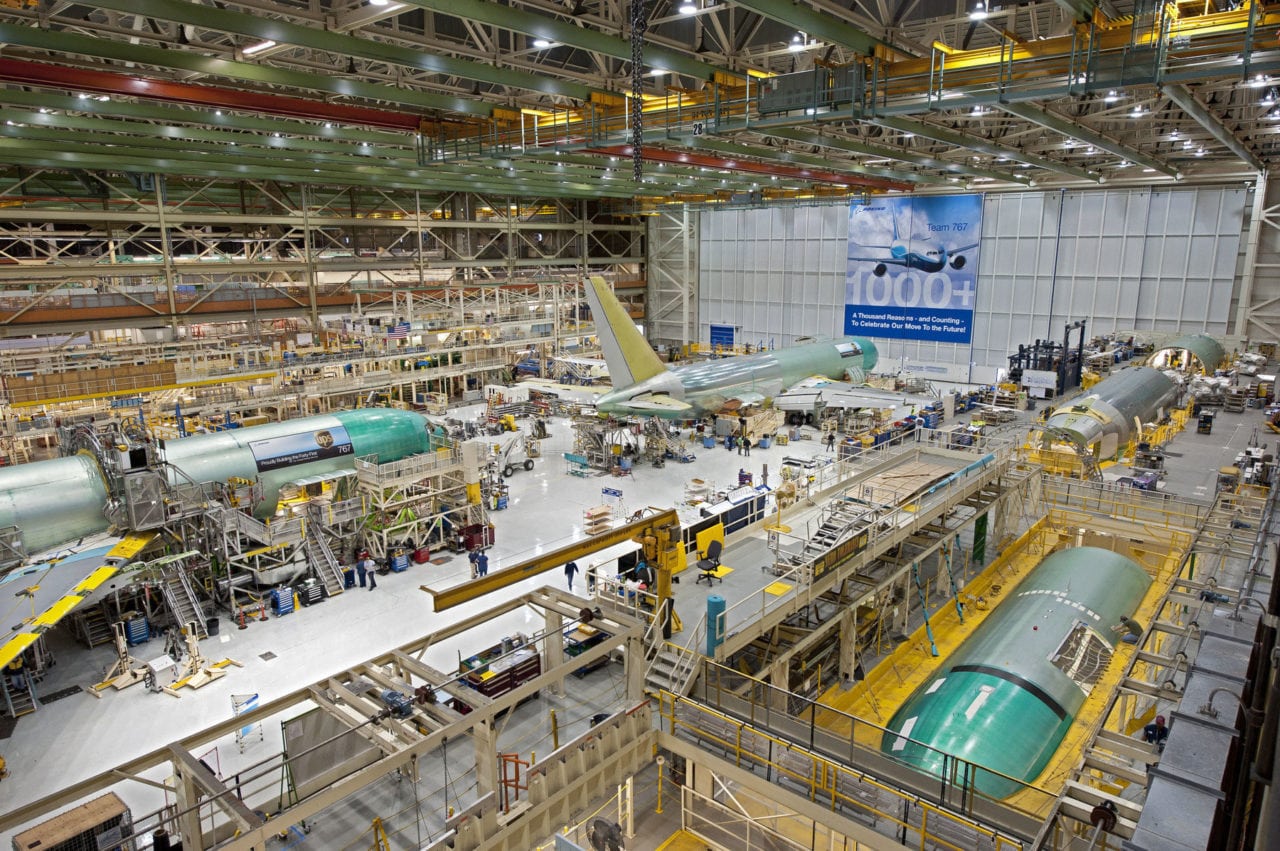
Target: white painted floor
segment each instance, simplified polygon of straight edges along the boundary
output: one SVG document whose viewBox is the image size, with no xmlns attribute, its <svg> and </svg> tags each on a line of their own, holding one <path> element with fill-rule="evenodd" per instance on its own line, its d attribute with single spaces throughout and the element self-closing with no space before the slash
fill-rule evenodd
<svg viewBox="0 0 1280 851">
<path fill-rule="evenodd" d="M 220 634 L 201 643 L 208 659 L 234 658 L 245 666 L 197 692 L 186 691 L 181 699 L 148 692 L 141 686 L 95 699 L 87 694 L 71 695 L 19 719 L 12 738 L 0 742 L 11 776 L 0 784 L 0 812 L 6 812 L 231 717 L 231 695 L 257 693 L 263 703 L 494 605 L 494 600 L 480 599 L 439 614 L 432 612 L 429 597 L 418 588 L 468 581 L 467 558 L 456 555 L 443 565 L 414 565 L 408 572 L 379 578 L 377 590 L 356 589 L 284 617 L 238 629 L 224 617 Z M 600 489 L 607 487 L 623 490 L 619 515 L 647 506 L 669 507 L 683 501 L 687 481 L 697 477 L 717 488 L 736 486 L 740 467 L 750 470 L 760 484 L 763 465 L 768 465 L 769 484 L 777 486 L 783 458 L 827 455 L 812 429 L 802 429 L 810 438 L 752 451 L 749 459 L 720 447 L 694 447 L 696 461 L 685 465 L 669 461 L 661 470 L 640 464 L 629 477 L 568 477 L 562 454 L 573 449 L 573 434 L 566 421 L 552 420 L 550 438 L 542 442 L 544 456 L 531 472 L 519 472 L 510 479 L 510 509 L 492 513 L 497 539 L 490 551 L 493 570 L 582 537 L 582 511 L 607 502 Z M 36 693 L 96 682 L 115 654 L 108 646 L 88 651 L 54 631 L 50 643 L 60 662 Z M 535 632 L 542 626 L 531 612 L 519 611 L 471 632 L 466 638 L 434 646 L 425 661 L 441 670 L 455 669 L 460 659 L 514 631 Z M 265 724 L 266 742 L 241 754 L 233 740 L 222 742 L 205 757 L 225 777 L 279 748 L 279 726 Z M 157 790 L 131 781 L 116 788 L 138 815 L 162 804 Z M 499 593 L 519 594 L 543 585 L 565 586 L 563 573 L 557 568 Z M 756 591 L 774 579 L 753 564 L 734 585 L 747 581 Z M 160 640 L 133 649 L 143 660 L 162 655 Z M 586 586 L 581 574 L 573 588 L 584 595 Z M 732 565 L 735 548 L 729 548 L 723 561 Z"/>
</svg>

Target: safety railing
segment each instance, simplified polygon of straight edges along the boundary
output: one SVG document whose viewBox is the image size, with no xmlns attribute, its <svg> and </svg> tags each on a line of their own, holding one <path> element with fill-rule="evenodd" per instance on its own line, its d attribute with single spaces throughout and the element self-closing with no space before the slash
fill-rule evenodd
<svg viewBox="0 0 1280 851">
<path fill-rule="evenodd" d="M 1140 491 L 1119 484 L 1082 481 L 1054 476 L 1046 476 L 1042 488 L 1043 498 L 1050 512 L 1050 518 L 1053 525 L 1066 526 L 1072 525 L 1070 514 L 1076 512 L 1091 515 L 1102 515 L 1133 522 L 1190 530 L 1198 527 L 1211 511 L 1211 506 L 1197 503 L 1175 495 L 1157 491 Z"/>
<path fill-rule="evenodd" d="M 379 463 L 376 455 L 360 456 L 355 459 L 355 468 L 360 481 L 378 487 L 392 487 L 453 471 L 461 466 L 462 460 L 460 450 L 455 446 L 450 445 L 434 452 L 413 455 L 393 462 Z"/>
<path fill-rule="evenodd" d="M 784 710 L 792 695 L 759 682 L 743 699 L 707 686 L 715 679 L 704 675 L 695 694 L 687 699 L 665 691 L 659 697 L 659 731 L 693 743 L 735 765 L 843 814 L 900 837 L 902 831 L 917 834 L 910 844 L 920 847 L 962 847 L 1019 848 L 1034 833 L 1039 821 L 1036 812 L 1015 809 L 983 795 L 974 788 L 984 773 L 1019 787 L 1019 795 L 1031 795 L 1035 810 L 1047 810 L 1056 798 L 1047 792 L 946 754 L 938 754 L 944 767 L 938 775 L 927 773 L 853 740 L 855 733 L 874 736 L 877 741 L 887 733 L 882 727 L 845 715 L 851 734 L 838 736 L 814 721 L 834 711 L 808 700 L 808 718 Z M 968 833 L 968 844 L 956 844 L 955 829 Z"/>
<path fill-rule="evenodd" d="M 779 560 L 774 563 L 773 570 L 779 581 L 795 583 L 795 594 L 776 596 L 763 588 L 728 607 L 718 615 L 717 634 L 726 636 L 732 633 L 732 624 L 763 620 L 777 611 L 797 609 L 816 601 L 829 587 L 829 582 L 820 580 L 834 576 L 837 570 L 862 555 L 869 559 L 901 543 L 931 523 L 944 506 L 962 501 L 981 490 L 1000 471 L 1007 469 L 1014 453 L 1014 445 L 1008 444 L 996 452 L 979 458 L 921 494 L 914 494 L 897 506 L 868 511 L 866 527 L 833 544 L 831 549 L 794 565 Z M 697 649 L 705 646 L 708 623 L 705 612 L 693 629 L 686 631 L 685 647 Z M 867 472 L 865 468 L 850 467 L 849 476 Z M 875 459 L 882 466 L 885 460 L 882 456 Z"/>
</svg>

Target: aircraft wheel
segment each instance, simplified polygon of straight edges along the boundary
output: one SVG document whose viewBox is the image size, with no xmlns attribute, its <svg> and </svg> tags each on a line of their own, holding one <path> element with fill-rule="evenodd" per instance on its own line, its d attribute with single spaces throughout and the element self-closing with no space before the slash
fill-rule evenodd
<svg viewBox="0 0 1280 851">
<path fill-rule="evenodd" d="M 524 470 L 529 471 L 533 469 L 534 465 L 534 461 L 531 459 L 526 459 L 523 464 Z"/>
<path fill-rule="evenodd" d="M 812 426 L 814 421 L 814 417 L 812 413 L 806 413 L 804 420 L 805 425 Z"/>
<path fill-rule="evenodd" d="M 509 464 L 504 467 L 502 472 L 504 478 L 509 478 L 514 474 L 515 468 Z"/>
</svg>

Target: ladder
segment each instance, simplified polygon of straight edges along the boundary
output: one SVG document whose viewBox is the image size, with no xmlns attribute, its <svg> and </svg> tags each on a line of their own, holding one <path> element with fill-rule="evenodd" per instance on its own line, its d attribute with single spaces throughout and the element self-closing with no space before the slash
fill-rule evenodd
<svg viewBox="0 0 1280 851">
<path fill-rule="evenodd" d="M 113 632 L 109 621 L 101 606 L 97 605 L 86 609 L 78 614 L 73 622 L 77 636 L 86 646 L 90 648 L 113 642 Z"/>
<path fill-rule="evenodd" d="M 31 692 L 32 684 L 29 676 L 24 677 L 27 686 L 21 690 L 10 687 L 7 672 L 0 672 L 4 674 L 4 689 L 5 707 L 9 716 L 15 719 L 23 715 L 35 712 L 38 706 Z"/>
<path fill-rule="evenodd" d="M 161 589 L 164 597 L 179 627 L 184 627 L 190 623 L 194 623 L 195 636 L 199 639 L 207 638 L 206 616 L 187 575 L 180 565 L 164 571 Z"/>
<path fill-rule="evenodd" d="M 307 559 L 329 596 L 342 593 L 344 586 L 341 566 L 323 534 L 312 530 L 304 539 L 304 546 Z"/>
</svg>

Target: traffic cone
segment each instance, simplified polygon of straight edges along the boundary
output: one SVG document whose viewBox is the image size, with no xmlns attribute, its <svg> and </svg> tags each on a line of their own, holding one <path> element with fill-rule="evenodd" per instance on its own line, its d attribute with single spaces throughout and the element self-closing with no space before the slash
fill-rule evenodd
<svg viewBox="0 0 1280 851">
<path fill-rule="evenodd" d="M 267 611 L 265 606 L 265 602 L 260 602 L 260 615 L 259 620 L 264 621 L 268 621 Z"/>
<path fill-rule="evenodd" d="M 247 628 L 247 624 L 244 609 L 239 607 L 237 614 L 238 629 L 243 630 Z"/>
</svg>

